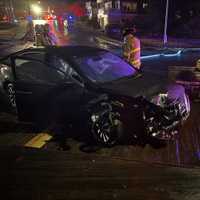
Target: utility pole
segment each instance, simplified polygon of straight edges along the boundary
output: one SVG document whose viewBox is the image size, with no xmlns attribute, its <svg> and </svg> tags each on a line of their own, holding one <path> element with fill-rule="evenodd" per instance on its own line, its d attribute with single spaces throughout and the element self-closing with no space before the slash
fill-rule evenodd
<svg viewBox="0 0 200 200">
<path fill-rule="evenodd" d="M 165 17 L 164 32 L 163 40 L 164 46 L 166 44 L 168 40 L 167 33 L 168 19 L 169 5 L 169 0 L 166 0 L 166 10 Z"/>
<path fill-rule="evenodd" d="M 9 17 L 9 10 L 6 0 L 4 0 L 3 3 L 3 4 L 5 11 L 6 16 Z"/>
<path fill-rule="evenodd" d="M 31 7 L 30 3 L 31 5 L 30 0 L 27 1 L 28 5 L 27 4 L 28 12 L 29 17 L 31 14 Z"/>
<path fill-rule="evenodd" d="M 8 17 L 10 22 L 14 22 L 15 18 L 14 10 L 13 1 L 11 0 L 6 0 L 8 1 L 4 0 L 3 3 L 5 11 L 6 16 Z"/>
<path fill-rule="evenodd" d="M 10 6 L 10 16 L 13 23 L 15 19 L 14 9 L 13 2 L 13 0 L 10 0 L 9 2 Z"/>
</svg>

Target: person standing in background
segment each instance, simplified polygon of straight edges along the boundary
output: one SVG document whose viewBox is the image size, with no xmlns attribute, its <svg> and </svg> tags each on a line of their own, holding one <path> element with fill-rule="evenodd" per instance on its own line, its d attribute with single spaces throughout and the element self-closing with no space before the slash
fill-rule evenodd
<svg viewBox="0 0 200 200">
<path fill-rule="evenodd" d="M 45 24 L 44 26 L 43 24 L 43 46 L 52 45 L 57 45 L 57 39 L 53 32 L 51 32 L 49 24 Z"/>
<path fill-rule="evenodd" d="M 133 28 L 131 29 L 126 29 L 124 35 L 124 39 L 122 48 L 123 50 L 123 58 L 129 63 L 135 67 L 135 68 L 140 69 L 141 65 L 141 55 L 140 40 L 135 36 L 136 30 L 137 29 Z"/>
</svg>

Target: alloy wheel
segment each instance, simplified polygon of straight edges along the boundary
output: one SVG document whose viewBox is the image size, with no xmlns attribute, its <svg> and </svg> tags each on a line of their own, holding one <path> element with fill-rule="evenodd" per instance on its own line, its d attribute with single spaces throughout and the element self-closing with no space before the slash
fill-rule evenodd
<svg viewBox="0 0 200 200">
<path fill-rule="evenodd" d="M 8 96 L 9 101 L 11 106 L 13 107 L 11 108 L 16 108 L 16 101 L 14 87 L 12 83 L 9 83 L 6 88 Z"/>
<path fill-rule="evenodd" d="M 92 132 L 94 136 L 94 137 L 97 141 L 98 142 L 106 146 L 113 146 L 118 141 L 121 136 L 122 128 L 122 124 L 120 120 L 116 118 L 114 113 L 110 113 L 102 116 L 96 115 L 92 115 Z M 93 119 L 96 118 L 95 120 Z"/>
</svg>

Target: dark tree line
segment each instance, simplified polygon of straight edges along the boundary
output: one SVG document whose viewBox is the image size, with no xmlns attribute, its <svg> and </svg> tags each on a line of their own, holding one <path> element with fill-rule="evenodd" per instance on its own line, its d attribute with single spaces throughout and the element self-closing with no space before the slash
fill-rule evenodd
<svg viewBox="0 0 200 200">
<path fill-rule="evenodd" d="M 199 37 L 200 33 L 198 33 L 200 30 L 200 0 L 192 0 L 188 1 L 178 0 L 169 0 L 168 26 L 168 33 L 172 35 L 189 36 L 195 36 Z M 148 14 L 150 18 L 150 26 L 148 26 L 152 31 L 161 34 L 163 33 L 165 16 L 166 2 L 168 0 L 146 0 L 149 4 L 148 10 Z"/>
</svg>

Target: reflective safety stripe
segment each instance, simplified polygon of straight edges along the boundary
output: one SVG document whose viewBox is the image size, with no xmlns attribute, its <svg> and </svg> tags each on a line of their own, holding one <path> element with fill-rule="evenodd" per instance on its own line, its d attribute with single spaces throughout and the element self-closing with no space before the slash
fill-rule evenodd
<svg viewBox="0 0 200 200">
<path fill-rule="evenodd" d="M 141 65 L 141 63 L 140 59 L 136 59 L 138 60 L 134 60 L 130 62 L 133 66 L 139 69 Z"/>
<path fill-rule="evenodd" d="M 136 48 L 134 49 L 129 53 L 134 53 L 140 51 L 140 48 Z"/>
<path fill-rule="evenodd" d="M 140 63 L 140 59 L 136 59 L 138 60 L 134 60 L 130 63 L 136 64 Z"/>
<path fill-rule="evenodd" d="M 130 52 L 124 52 L 123 55 L 129 57 L 130 56 Z"/>
<path fill-rule="evenodd" d="M 136 49 L 131 50 L 133 51 L 127 52 L 122 53 L 126 56 L 130 56 L 130 54 L 137 52 L 141 51 L 140 50 L 140 48 L 134 48 Z"/>
</svg>

